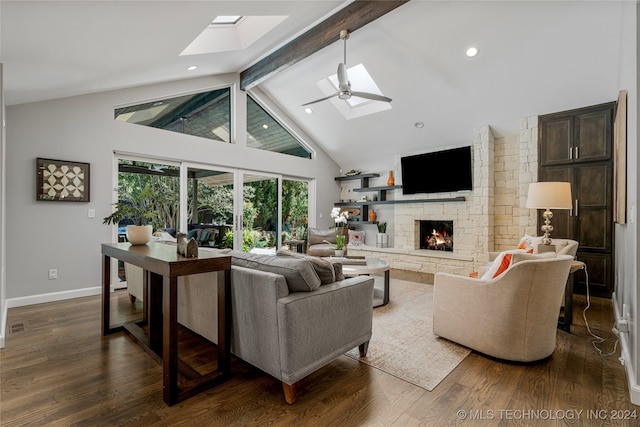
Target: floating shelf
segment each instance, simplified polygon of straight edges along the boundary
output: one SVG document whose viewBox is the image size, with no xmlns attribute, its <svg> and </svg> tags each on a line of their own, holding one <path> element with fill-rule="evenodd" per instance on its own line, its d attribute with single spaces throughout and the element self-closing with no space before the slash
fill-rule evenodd
<svg viewBox="0 0 640 427">
<path fill-rule="evenodd" d="M 348 221 L 351 224 L 374 224 L 378 222 L 365 221 L 368 217 L 369 206 L 378 205 L 404 204 L 415 203 L 462 202 L 466 200 L 464 196 L 445 198 L 421 199 L 413 199 L 387 200 L 387 191 L 403 188 L 401 185 L 385 186 L 369 187 L 369 178 L 375 178 L 381 175 L 373 173 L 355 175 L 335 177 L 335 180 L 339 182 L 344 181 L 361 180 L 361 188 L 356 188 L 352 190 L 355 192 L 378 192 L 378 200 L 372 201 L 335 202 L 333 206 L 340 207 L 362 207 L 360 214 L 356 219 L 352 219 Z"/>
<path fill-rule="evenodd" d="M 464 196 L 458 196 L 460 197 L 446 198 L 422 199 L 413 199 L 391 200 L 375 201 L 357 202 L 339 202 L 333 204 L 338 207 L 357 206 L 369 206 L 373 205 L 394 204 L 421 203 L 448 202 L 460 202 L 466 200 Z"/>
<path fill-rule="evenodd" d="M 353 189 L 354 192 L 367 192 L 380 191 L 393 190 L 402 188 L 402 186 L 400 185 L 393 185 L 395 186 L 390 186 L 370 187 L 366 187 Z"/>
</svg>

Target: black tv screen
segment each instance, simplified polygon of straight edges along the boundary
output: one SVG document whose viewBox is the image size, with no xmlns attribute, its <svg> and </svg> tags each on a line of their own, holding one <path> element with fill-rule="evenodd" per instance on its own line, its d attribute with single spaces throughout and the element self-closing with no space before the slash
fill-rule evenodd
<svg viewBox="0 0 640 427">
<path fill-rule="evenodd" d="M 451 192 L 472 190 L 472 175 L 471 146 L 421 154 L 401 157 L 402 188 L 404 194 Z"/>
</svg>

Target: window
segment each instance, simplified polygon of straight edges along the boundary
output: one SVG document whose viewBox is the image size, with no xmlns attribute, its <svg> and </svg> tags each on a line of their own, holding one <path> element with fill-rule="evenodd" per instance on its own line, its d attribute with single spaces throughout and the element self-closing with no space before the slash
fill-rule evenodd
<svg viewBox="0 0 640 427">
<path fill-rule="evenodd" d="M 230 87 L 196 94 L 187 95 L 120 108 L 114 110 L 115 120 L 167 130 L 224 142 L 230 143 L 231 116 Z"/>
<path fill-rule="evenodd" d="M 252 98 L 247 95 L 247 146 L 253 148 L 276 152 L 311 159 L 311 152 L 296 138 Z"/>
</svg>

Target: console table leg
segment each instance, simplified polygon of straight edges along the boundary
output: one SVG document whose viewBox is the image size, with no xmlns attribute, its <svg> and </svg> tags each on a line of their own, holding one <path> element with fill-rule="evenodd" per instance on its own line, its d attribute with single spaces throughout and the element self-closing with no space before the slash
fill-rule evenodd
<svg viewBox="0 0 640 427">
<path fill-rule="evenodd" d="M 106 335 L 110 333 L 110 290 L 111 274 L 110 267 L 111 265 L 110 260 L 110 256 L 103 256 L 102 271 L 102 327 L 103 335 Z"/>
<path fill-rule="evenodd" d="M 231 372 L 230 366 L 231 362 L 230 343 L 231 306 L 231 298 L 230 271 L 226 270 L 218 273 L 218 344 L 218 368 L 223 376 L 230 376 Z"/>
<path fill-rule="evenodd" d="M 390 294 L 390 270 L 386 270 L 384 273 L 384 288 L 383 301 L 383 305 L 385 305 L 389 303 Z"/>
<path fill-rule="evenodd" d="M 170 406 L 178 402 L 178 354 L 177 337 L 178 333 L 177 318 L 177 287 L 178 281 L 177 277 L 163 277 L 163 354 L 162 358 L 163 366 L 163 398 L 166 404 Z"/>
</svg>

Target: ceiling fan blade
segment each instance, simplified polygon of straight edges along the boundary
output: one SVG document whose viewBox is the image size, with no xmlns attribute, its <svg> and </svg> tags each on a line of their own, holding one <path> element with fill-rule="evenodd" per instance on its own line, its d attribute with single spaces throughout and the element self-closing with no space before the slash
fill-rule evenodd
<svg viewBox="0 0 640 427">
<path fill-rule="evenodd" d="M 348 76 L 347 72 L 346 65 L 345 63 L 340 63 L 338 66 L 337 74 L 339 86 L 339 90 L 343 92 L 348 91 L 350 88 L 350 84 L 348 80 Z"/>
<path fill-rule="evenodd" d="M 390 102 L 393 100 L 392 99 L 382 95 L 375 94 L 364 92 L 360 92 L 352 91 L 351 94 L 353 96 L 371 100 L 373 100 L 385 102 Z"/>
<path fill-rule="evenodd" d="M 320 102 L 331 98 L 337 96 L 338 96 L 339 93 L 334 93 L 334 94 L 315 100 L 301 105 L 304 106 L 305 106 Z"/>
</svg>

